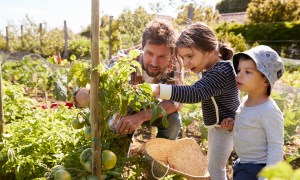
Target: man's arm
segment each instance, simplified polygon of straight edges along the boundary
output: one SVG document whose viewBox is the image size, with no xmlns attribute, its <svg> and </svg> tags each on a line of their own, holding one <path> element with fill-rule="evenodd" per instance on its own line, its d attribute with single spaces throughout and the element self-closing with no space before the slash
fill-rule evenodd
<svg viewBox="0 0 300 180">
<path fill-rule="evenodd" d="M 151 119 L 152 114 L 151 113 L 151 109 L 146 109 L 148 110 L 143 110 L 134 114 L 122 117 L 120 121 L 118 123 L 116 127 L 116 132 L 122 134 L 130 134 L 132 133 L 145 122 L 148 121 L 152 120 Z M 165 100 L 164 100 L 159 104 L 163 107 L 167 114 L 169 114 L 178 111 L 178 107 L 173 102 Z M 161 117 L 164 115 L 162 114 L 159 116 Z"/>
</svg>

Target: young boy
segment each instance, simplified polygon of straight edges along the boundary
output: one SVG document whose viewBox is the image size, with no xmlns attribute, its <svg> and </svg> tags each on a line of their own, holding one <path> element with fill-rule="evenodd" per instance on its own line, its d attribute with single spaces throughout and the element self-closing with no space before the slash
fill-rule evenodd
<svg viewBox="0 0 300 180">
<path fill-rule="evenodd" d="M 233 60 L 234 67 L 237 73 L 237 78 L 236 80 L 239 90 L 248 94 L 244 98 L 236 113 L 235 120 L 231 118 L 227 118 L 223 120 L 221 126 L 233 130 L 233 135 L 235 150 L 239 158 L 235 163 L 234 168 L 233 180 L 253 180 L 258 179 L 257 175 L 263 167 L 277 163 L 283 159 L 284 132 L 283 115 L 276 103 L 270 96 L 271 91 L 274 87 L 275 82 L 284 74 L 284 66 L 283 62 L 277 53 L 268 46 L 261 45 L 247 51 L 234 55 Z"/>
</svg>

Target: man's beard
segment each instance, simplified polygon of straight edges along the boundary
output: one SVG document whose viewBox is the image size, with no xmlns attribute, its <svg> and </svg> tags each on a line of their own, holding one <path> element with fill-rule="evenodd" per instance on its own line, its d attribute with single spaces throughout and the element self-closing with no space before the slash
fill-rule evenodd
<svg viewBox="0 0 300 180">
<path fill-rule="evenodd" d="M 146 72 L 148 76 L 152 77 L 156 77 L 160 75 L 162 73 L 159 67 L 155 67 L 153 68 L 158 68 L 157 71 L 153 72 L 150 70 L 148 69 L 152 68 L 150 66 L 152 65 L 148 65 L 147 68 L 144 69 Z"/>
</svg>

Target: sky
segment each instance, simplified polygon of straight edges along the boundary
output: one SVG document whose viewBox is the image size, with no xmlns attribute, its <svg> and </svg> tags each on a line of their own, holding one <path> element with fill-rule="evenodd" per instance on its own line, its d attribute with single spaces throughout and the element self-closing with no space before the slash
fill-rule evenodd
<svg viewBox="0 0 300 180">
<path fill-rule="evenodd" d="M 47 23 L 47 28 L 63 28 L 64 21 L 66 20 L 68 28 L 72 30 L 73 32 L 78 33 L 90 24 L 91 24 L 91 4 L 92 0 L 0 0 L 0 33 L 5 34 L 5 28 L 8 24 L 21 25 L 21 23 L 25 18 L 27 14 L 36 24 L 43 23 Z M 124 9 L 129 9 L 133 11 L 135 9 L 139 6 L 144 6 L 148 13 L 154 13 L 150 10 L 149 5 L 151 3 L 155 3 L 159 2 L 164 5 L 163 11 L 159 13 L 176 17 L 176 9 L 168 5 L 169 0 L 100 0 L 100 16 L 105 15 L 103 14 L 113 16 L 116 18 L 122 13 Z M 214 6 L 216 2 L 221 0 L 197 0 L 197 3 L 203 6 Z M 178 0 L 174 0 L 174 2 L 179 4 L 182 1 Z"/>
</svg>

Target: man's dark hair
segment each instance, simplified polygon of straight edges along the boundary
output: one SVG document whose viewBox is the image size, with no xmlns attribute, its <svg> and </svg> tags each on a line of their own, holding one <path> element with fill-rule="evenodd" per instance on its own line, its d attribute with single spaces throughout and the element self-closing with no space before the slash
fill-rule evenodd
<svg viewBox="0 0 300 180">
<path fill-rule="evenodd" d="M 176 36 L 175 31 L 172 25 L 169 23 L 163 20 L 155 20 L 149 23 L 148 23 L 143 33 L 142 40 L 142 49 L 145 47 L 146 43 L 158 45 L 162 45 L 165 44 L 169 47 L 171 48 L 171 52 L 173 56 L 173 54 L 175 49 L 176 41 Z"/>
</svg>

